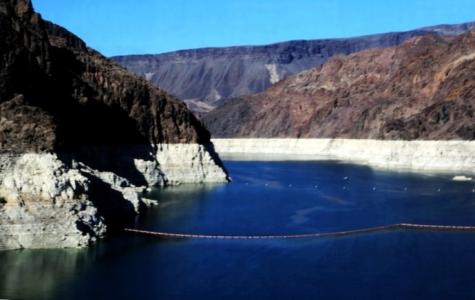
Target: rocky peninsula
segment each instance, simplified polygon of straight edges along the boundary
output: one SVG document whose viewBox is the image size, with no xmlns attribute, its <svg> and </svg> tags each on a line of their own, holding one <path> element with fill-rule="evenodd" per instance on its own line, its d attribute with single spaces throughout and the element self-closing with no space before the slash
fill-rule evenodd
<svg viewBox="0 0 475 300">
<path fill-rule="evenodd" d="M 156 186 L 193 182 L 226 182 L 228 177 L 210 140 L 210 134 L 187 108 L 185 104 L 122 68 L 87 46 L 82 40 L 62 27 L 43 20 L 34 10 L 30 0 L 0 0 L 0 118 L 0 249 L 68 247 L 84 247 L 104 236 L 108 229 L 129 221 L 147 205 L 140 195 L 144 189 Z"/>
</svg>

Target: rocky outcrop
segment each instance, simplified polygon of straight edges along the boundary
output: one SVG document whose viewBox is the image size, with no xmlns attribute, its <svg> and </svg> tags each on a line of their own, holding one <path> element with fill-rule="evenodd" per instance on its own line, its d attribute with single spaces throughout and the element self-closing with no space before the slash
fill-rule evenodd
<svg viewBox="0 0 475 300">
<path fill-rule="evenodd" d="M 429 35 L 414 38 L 396 47 L 369 50 L 346 56 L 335 57 L 323 66 L 296 75 L 276 84 L 263 93 L 235 100 L 213 111 L 205 117 L 204 121 L 215 137 L 262 137 L 378 139 L 382 140 L 475 140 L 475 83 L 473 75 L 475 71 L 475 30 L 456 37 L 444 37 L 437 35 Z"/>
<path fill-rule="evenodd" d="M 26 154 L 22 155 L 0 155 L 0 249 L 29 248 L 42 248 L 56 245 L 62 247 L 79 247 L 87 245 L 105 233 L 104 219 L 99 215 L 98 210 L 90 199 L 89 194 L 90 180 L 80 172 L 67 167 L 54 154 Z"/>
<path fill-rule="evenodd" d="M 209 133 L 187 108 L 185 104 L 157 88 L 151 87 L 145 80 L 135 76 L 88 47 L 83 41 L 60 26 L 45 21 L 34 11 L 30 0 L 0 0 L 0 245 L 0 249 L 9 248 L 73 247 L 86 245 L 104 235 L 105 230 L 133 218 L 146 204 L 139 194 L 144 188 L 186 182 L 227 181 L 227 176 L 211 146 Z M 180 172 L 170 172 L 171 158 L 190 161 L 174 162 L 184 166 Z M 169 159 L 161 161 L 162 147 L 173 144 Z M 189 156 L 179 156 L 184 150 Z M 214 158 L 199 160 L 194 157 Z M 191 175 L 184 172 L 187 166 Z"/>
<path fill-rule="evenodd" d="M 372 48 L 380 48 L 398 45 L 411 38 L 434 33 L 441 35 L 455 35 L 463 33 L 475 27 L 475 22 L 457 25 L 444 25 L 425 28 L 412 31 L 389 33 L 345 39 L 332 39 L 300 41 L 292 41 L 262 46 L 252 46 L 221 48 L 210 48 L 178 51 L 156 55 L 133 55 L 114 57 L 112 59 L 137 74 L 142 76 L 171 93 L 185 100 L 195 112 L 204 113 L 222 104 L 223 100 L 262 92 L 273 84 L 290 76 L 321 65 L 336 55 L 349 54 Z"/>
<path fill-rule="evenodd" d="M 182 144 L 160 144 L 157 150 L 157 158 L 160 168 L 164 173 L 165 177 L 164 181 L 169 184 L 186 183 L 218 183 L 223 181 L 223 166 L 219 158 L 216 153 L 212 144 L 205 145 L 191 144 L 184 145 Z"/>
<path fill-rule="evenodd" d="M 228 159 L 237 159 L 242 160 L 247 158 L 269 160 L 315 160 L 320 161 L 334 160 L 366 165 L 383 169 L 398 170 L 396 169 L 419 171 L 475 174 L 475 141 L 392 141 L 357 139 L 213 139 L 214 143 L 218 152 Z"/>
</svg>

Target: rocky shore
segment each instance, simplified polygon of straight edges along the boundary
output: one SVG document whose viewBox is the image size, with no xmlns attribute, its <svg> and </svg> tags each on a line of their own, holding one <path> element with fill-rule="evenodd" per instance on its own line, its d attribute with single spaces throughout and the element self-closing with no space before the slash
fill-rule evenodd
<svg viewBox="0 0 475 300">
<path fill-rule="evenodd" d="M 165 145 L 158 145 L 157 161 L 136 160 L 136 171 L 148 179 L 146 184 L 138 186 L 113 172 L 96 170 L 81 162 L 73 160 L 67 163 L 57 155 L 48 153 L 5 154 L 0 155 L 0 250 L 26 248 L 84 247 L 104 236 L 108 227 L 126 223 L 148 205 L 146 199 L 142 199 L 142 192 L 148 187 L 192 183 L 227 182 L 227 175 L 221 166 L 202 145 L 192 144 L 183 144 Z"/>
<path fill-rule="evenodd" d="M 400 141 L 357 139 L 265 139 L 257 138 L 255 139 L 212 139 L 216 149 L 220 155 L 229 159 L 235 158 L 242 159 L 250 158 L 254 159 L 275 160 L 336 160 L 372 166 L 377 168 L 438 172 L 464 173 L 471 174 L 475 173 L 475 141 Z"/>
</svg>

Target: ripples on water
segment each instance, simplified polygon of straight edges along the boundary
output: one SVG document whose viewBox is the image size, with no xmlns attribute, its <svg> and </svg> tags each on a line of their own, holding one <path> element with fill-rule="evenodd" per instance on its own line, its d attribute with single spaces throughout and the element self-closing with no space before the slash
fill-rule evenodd
<svg viewBox="0 0 475 300">
<path fill-rule="evenodd" d="M 475 299 L 475 235 L 464 233 L 391 232 L 362 236 L 312 240 L 240 241 L 166 240 L 129 235 L 115 236 L 87 250 L 14 251 L 0 253 L 0 297 L 31 299 L 247 299 L 421 299 Z M 230 162 L 226 164 L 234 180 L 230 185 L 191 185 L 157 191 L 147 196 L 159 199 L 160 205 L 138 220 L 136 226 L 142 229 L 207 234 L 246 235 L 323 232 L 351 229 L 402 222 L 434 224 L 475 225 L 475 205 L 474 182 L 453 182 L 450 175 L 423 175 L 377 171 L 364 167 L 345 164 L 314 162 Z"/>
</svg>

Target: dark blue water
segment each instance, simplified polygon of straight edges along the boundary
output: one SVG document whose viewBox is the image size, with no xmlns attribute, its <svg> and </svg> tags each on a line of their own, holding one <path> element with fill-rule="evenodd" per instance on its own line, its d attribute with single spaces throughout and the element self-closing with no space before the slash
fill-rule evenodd
<svg viewBox="0 0 475 300">
<path fill-rule="evenodd" d="M 0 253 L 0 298 L 35 299 L 475 299 L 475 234 L 465 233 L 401 232 L 396 231 L 357 236 L 308 240 L 241 241 L 169 240 L 129 235 L 115 236 L 87 250 L 15 251 Z M 190 233 L 251 235 L 325 232 L 404 222 L 434 224 L 475 225 L 475 196 L 473 183 L 451 181 L 450 175 L 422 175 L 376 171 L 369 168 L 344 164 L 304 162 L 225 162 L 234 180 L 230 185 L 204 186 L 185 186 L 156 192 L 149 196 L 160 200 L 161 205 L 138 220 L 136 226 L 143 229 Z"/>
</svg>

